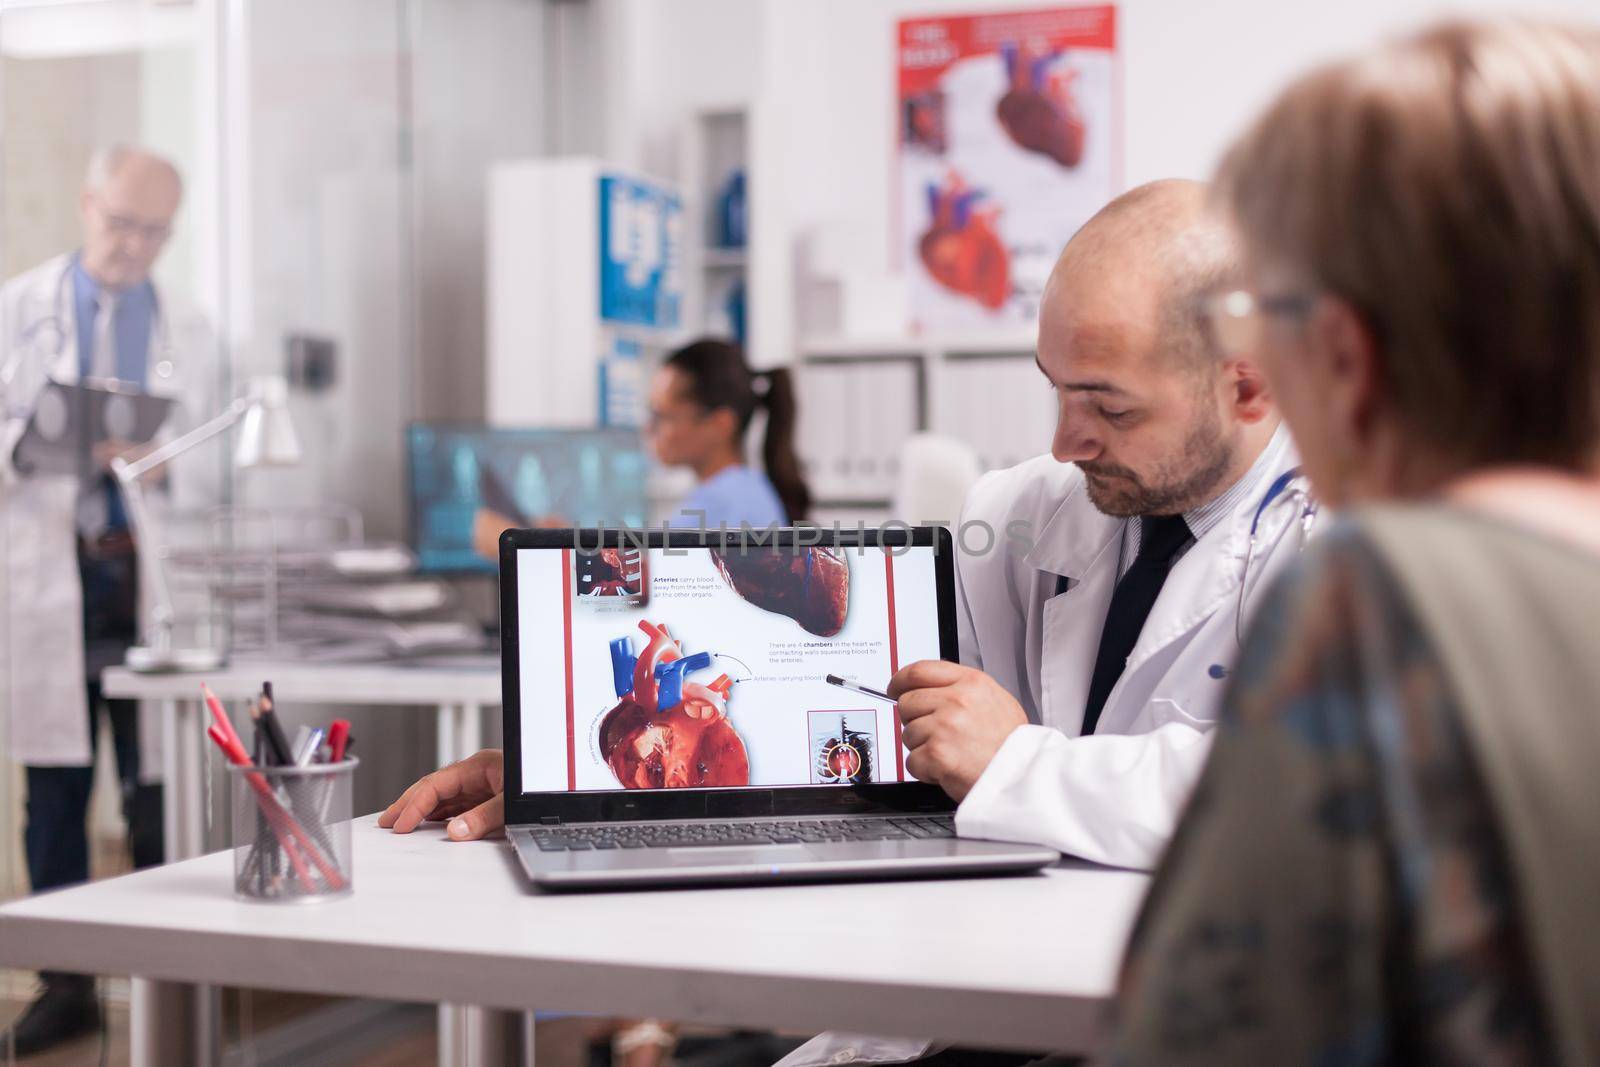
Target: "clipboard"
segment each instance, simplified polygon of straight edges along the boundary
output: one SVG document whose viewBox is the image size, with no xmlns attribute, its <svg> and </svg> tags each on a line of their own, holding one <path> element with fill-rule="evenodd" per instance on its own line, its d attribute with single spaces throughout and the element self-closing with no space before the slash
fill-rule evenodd
<svg viewBox="0 0 1600 1067">
<path fill-rule="evenodd" d="M 15 447 L 13 461 L 19 472 L 78 475 L 88 470 L 92 447 L 103 440 L 122 440 L 134 445 L 150 442 L 168 418 L 173 402 L 171 398 L 154 396 L 114 380 L 90 378 L 71 385 L 51 381 L 39 395 L 25 431 Z"/>
</svg>

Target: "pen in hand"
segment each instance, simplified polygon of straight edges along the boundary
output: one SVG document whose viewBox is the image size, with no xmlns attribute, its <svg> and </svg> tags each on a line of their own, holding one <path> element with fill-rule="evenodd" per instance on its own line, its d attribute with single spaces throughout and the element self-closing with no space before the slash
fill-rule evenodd
<svg viewBox="0 0 1600 1067">
<path fill-rule="evenodd" d="M 862 685 L 854 680 L 831 674 L 824 676 L 827 683 L 855 692 L 892 703 L 896 702 L 894 698 L 885 692 Z"/>
</svg>

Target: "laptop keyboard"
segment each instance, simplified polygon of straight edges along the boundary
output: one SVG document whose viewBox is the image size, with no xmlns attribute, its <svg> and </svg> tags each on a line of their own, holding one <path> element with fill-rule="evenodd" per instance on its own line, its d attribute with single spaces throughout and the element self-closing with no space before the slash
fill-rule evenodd
<svg viewBox="0 0 1600 1067">
<path fill-rule="evenodd" d="M 666 847 L 672 848 L 947 838 L 956 837 L 952 815 L 919 815 L 911 816 L 788 821 L 622 824 L 609 824 L 556 827 L 535 826 L 528 828 L 538 849 L 545 852 Z"/>
</svg>

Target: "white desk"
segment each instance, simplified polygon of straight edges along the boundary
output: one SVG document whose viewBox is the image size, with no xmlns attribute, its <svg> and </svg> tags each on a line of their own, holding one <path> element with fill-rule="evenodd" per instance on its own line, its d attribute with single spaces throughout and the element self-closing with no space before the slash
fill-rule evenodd
<svg viewBox="0 0 1600 1067">
<path fill-rule="evenodd" d="M 192 1050 L 173 1046 L 186 1035 L 184 983 L 209 983 L 415 1001 L 441 999 L 508 1010 L 549 1009 L 812 1031 L 835 1029 L 935 1037 L 981 1046 L 1087 1050 L 1147 879 L 1141 874 L 1078 865 L 1015 878 L 552 896 L 528 893 L 505 843 L 450 844 L 436 825 L 402 838 L 379 830 L 370 816 L 355 824 L 354 894 L 343 900 L 308 907 L 243 903 L 231 897 L 231 856 L 222 853 L 0 906 L 0 965 L 134 975 L 134 1063 L 191 1062 Z"/>
<path fill-rule="evenodd" d="M 101 675 L 106 697 L 157 701 L 162 711 L 166 859 L 170 861 L 198 856 L 204 849 L 204 760 L 214 758 L 204 732 L 209 718 L 202 705 L 199 686 L 203 681 L 227 704 L 242 735 L 246 733 L 241 707 L 257 695 L 264 678 L 273 681 L 275 699 L 281 704 L 306 703 L 430 706 L 436 709 L 439 764 L 455 761 L 482 747 L 482 710 L 502 705 L 499 664 L 481 669 L 413 666 L 400 663 L 303 665 L 285 661 L 242 660 L 214 672 L 143 674 L 114 666 Z"/>
</svg>

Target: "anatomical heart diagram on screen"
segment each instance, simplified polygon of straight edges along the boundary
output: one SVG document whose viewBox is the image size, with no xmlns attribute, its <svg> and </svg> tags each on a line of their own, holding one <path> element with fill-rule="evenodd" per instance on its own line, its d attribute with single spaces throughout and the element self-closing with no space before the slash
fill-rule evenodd
<svg viewBox="0 0 1600 1067">
<path fill-rule="evenodd" d="M 619 703 L 601 719 L 598 738 L 601 755 L 623 787 L 633 789 L 742 786 L 749 784 L 750 768 L 745 743 L 726 716 L 732 680 L 724 673 L 705 683 L 690 676 L 713 667 L 713 657 L 704 651 L 687 657 L 665 626 L 642 620 L 638 623 L 647 640 L 644 650 L 636 654 L 630 636 L 617 637 L 610 642 L 613 675 Z"/>
<path fill-rule="evenodd" d="M 850 577 L 848 560 L 842 550 L 821 546 L 754 548 L 743 546 L 711 550 L 711 555 L 723 577 L 738 595 L 758 608 L 794 619 L 806 632 L 821 637 L 836 636 L 844 626 L 848 611 Z"/>
</svg>

